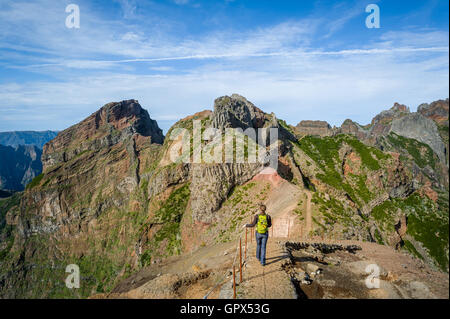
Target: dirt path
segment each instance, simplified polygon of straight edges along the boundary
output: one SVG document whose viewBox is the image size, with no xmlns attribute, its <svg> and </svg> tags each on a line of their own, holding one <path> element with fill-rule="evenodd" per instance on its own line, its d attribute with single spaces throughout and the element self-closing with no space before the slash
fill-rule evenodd
<svg viewBox="0 0 450 319">
<path fill-rule="evenodd" d="M 241 299 L 292 299 L 296 298 L 295 289 L 291 282 L 290 278 L 286 272 L 282 269 L 282 265 L 289 257 L 281 248 L 276 239 L 270 237 L 267 245 L 266 266 L 263 267 L 255 257 L 256 249 L 255 241 L 248 246 L 248 256 L 243 269 L 243 280 L 240 284 L 239 272 L 237 278 L 237 297 Z"/>
<path fill-rule="evenodd" d="M 308 237 L 311 231 L 312 220 L 311 213 L 311 199 L 312 197 L 311 192 L 307 191 L 305 191 L 305 192 L 307 196 L 306 211 L 306 236 Z"/>
</svg>

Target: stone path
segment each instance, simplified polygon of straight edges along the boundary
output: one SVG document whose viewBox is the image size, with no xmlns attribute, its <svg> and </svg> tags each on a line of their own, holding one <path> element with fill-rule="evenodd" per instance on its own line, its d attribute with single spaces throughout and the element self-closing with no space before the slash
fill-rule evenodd
<svg viewBox="0 0 450 319">
<path fill-rule="evenodd" d="M 269 238 L 267 247 L 266 266 L 263 267 L 255 257 L 255 242 L 249 244 L 247 256 L 243 270 L 243 282 L 239 284 L 239 272 L 237 268 L 237 299 L 296 299 L 295 288 L 291 282 L 289 275 L 282 269 L 282 264 L 289 259 L 287 254 L 277 242 L 276 238 Z"/>
</svg>

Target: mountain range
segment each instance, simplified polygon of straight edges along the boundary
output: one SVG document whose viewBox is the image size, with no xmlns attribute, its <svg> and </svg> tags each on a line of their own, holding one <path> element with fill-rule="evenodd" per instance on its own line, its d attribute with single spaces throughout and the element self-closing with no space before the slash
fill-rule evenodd
<svg viewBox="0 0 450 319">
<path fill-rule="evenodd" d="M 160 272 L 166 262 L 180 260 L 185 263 L 201 253 L 227 256 L 218 248 L 239 239 L 242 224 L 251 218 L 262 201 L 277 224 L 288 219 L 291 238 L 325 238 L 340 242 L 353 241 L 393 249 L 392 259 L 405 255 L 421 262 L 420 267 L 435 276 L 424 277 L 419 284 L 427 286 L 434 295 L 442 296 L 448 288 L 448 208 L 449 178 L 448 99 L 420 105 L 416 113 L 399 103 L 374 117 L 368 126 L 347 120 L 338 128 L 321 121 L 303 121 L 294 127 L 264 111 L 238 94 L 216 98 L 213 111 L 205 110 L 176 122 L 164 137 L 157 124 L 135 99 L 108 103 L 79 123 L 61 132 L 43 147 L 42 159 L 43 171 L 30 182 L 24 191 L 0 201 L 0 296 L 10 298 L 26 297 L 77 298 L 139 291 L 139 297 L 177 296 L 167 292 L 168 282 L 177 287 L 216 275 L 223 270 L 218 266 L 195 266 L 209 271 L 195 271 L 195 277 L 183 265 L 158 279 L 156 275 L 141 276 L 157 266 Z M 271 171 L 261 162 L 220 163 L 184 161 L 180 149 L 181 140 L 168 138 L 178 129 L 195 134 L 195 120 L 202 124 L 201 133 L 207 128 L 277 129 L 278 133 L 277 146 L 277 170 Z M 64 286 L 65 266 L 77 263 L 83 275 L 81 289 L 71 290 Z M 413 297 L 417 284 L 400 271 L 385 281 Z M 220 134 L 211 139 L 191 140 L 189 158 L 196 155 L 196 143 L 215 151 Z M 232 141 L 231 148 L 237 150 Z"/>
<path fill-rule="evenodd" d="M 32 179 L 40 174 L 42 170 L 41 158 L 43 145 L 55 137 L 58 133 L 54 131 L 45 131 L 41 132 L 33 131 L 14 131 L 12 132 L 0 132 L 0 190 L 3 190 L 4 197 L 14 191 L 22 191 L 25 187 Z"/>
<path fill-rule="evenodd" d="M 55 137 L 59 133 L 56 131 L 52 131 L 46 130 L 48 131 L 18 131 L 4 132 L 0 132 L 0 144 L 6 146 L 10 146 L 15 147 L 21 145 L 33 145 L 40 149 L 42 149 L 45 143 L 46 143 Z"/>
</svg>

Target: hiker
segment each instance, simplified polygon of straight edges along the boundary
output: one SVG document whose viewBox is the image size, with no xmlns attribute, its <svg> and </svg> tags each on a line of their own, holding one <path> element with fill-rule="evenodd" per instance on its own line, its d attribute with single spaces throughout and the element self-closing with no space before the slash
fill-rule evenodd
<svg viewBox="0 0 450 319">
<path fill-rule="evenodd" d="M 266 206 L 263 204 L 261 204 L 259 213 L 255 215 L 252 224 L 244 224 L 243 228 L 247 227 L 251 228 L 256 226 L 256 230 L 255 235 L 257 245 L 256 248 L 256 257 L 260 262 L 262 266 L 265 266 L 266 252 L 266 246 L 269 234 L 268 229 L 272 224 L 270 215 L 266 214 Z"/>
</svg>

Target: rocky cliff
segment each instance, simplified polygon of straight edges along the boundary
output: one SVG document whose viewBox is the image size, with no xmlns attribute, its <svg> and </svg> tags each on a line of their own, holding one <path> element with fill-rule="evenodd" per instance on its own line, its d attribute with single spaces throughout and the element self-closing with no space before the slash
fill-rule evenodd
<svg viewBox="0 0 450 319">
<path fill-rule="evenodd" d="M 317 121 L 303 120 L 296 125 L 295 130 L 296 132 L 299 136 L 312 135 L 325 137 L 323 136 L 329 136 L 333 135 L 333 131 L 331 127 L 327 122 L 323 121 Z"/>
</svg>

